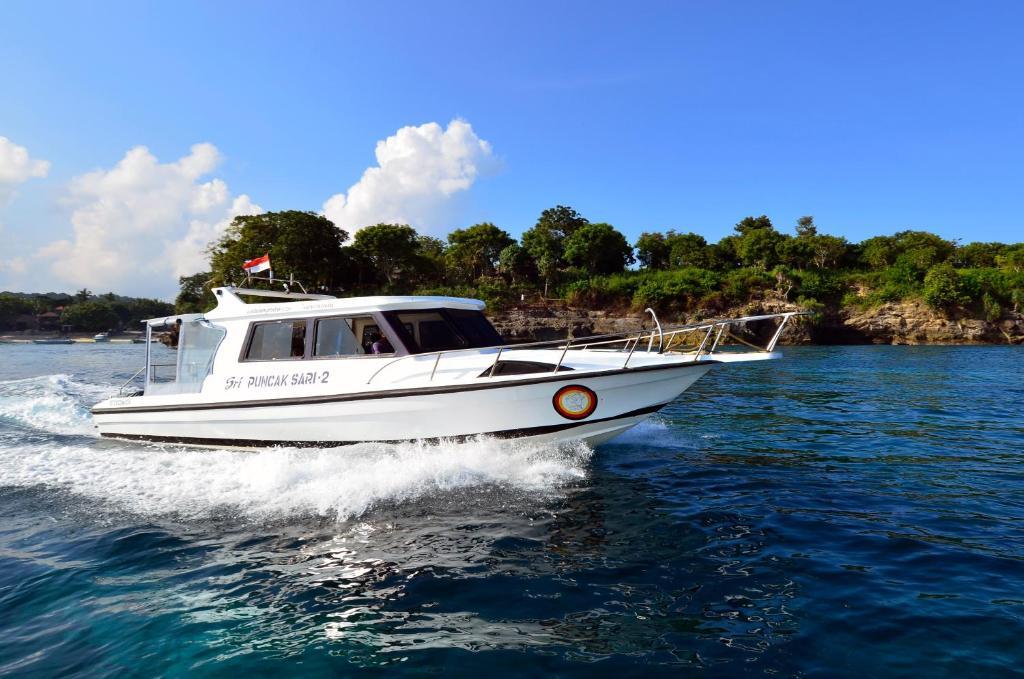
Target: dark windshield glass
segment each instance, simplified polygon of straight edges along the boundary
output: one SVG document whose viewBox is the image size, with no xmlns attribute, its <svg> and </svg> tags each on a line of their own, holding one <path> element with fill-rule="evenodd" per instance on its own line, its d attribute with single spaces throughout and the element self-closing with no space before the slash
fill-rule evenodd
<svg viewBox="0 0 1024 679">
<path fill-rule="evenodd" d="M 421 353 L 447 350 L 494 346 L 502 343 L 501 338 L 481 312 L 446 309 L 402 312 L 385 314 L 397 334 L 399 334 L 412 353 Z"/>
<path fill-rule="evenodd" d="M 466 339 L 471 347 L 485 347 L 503 344 L 502 338 L 481 312 L 453 309 L 445 310 L 458 330 Z"/>
</svg>

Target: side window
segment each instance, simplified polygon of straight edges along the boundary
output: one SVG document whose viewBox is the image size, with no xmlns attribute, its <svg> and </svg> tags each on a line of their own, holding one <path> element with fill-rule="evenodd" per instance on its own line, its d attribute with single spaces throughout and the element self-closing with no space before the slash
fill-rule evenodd
<svg viewBox="0 0 1024 679">
<path fill-rule="evenodd" d="M 302 358 L 305 352 L 306 320 L 294 320 L 255 324 L 245 360 L 263 361 Z"/>
<path fill-rule="evenodd" d="M 392 344 L 381 330 L 372 316 L 359 316 L 344 318 L 324 318 L 316 321 L 314 345 L 314 357 L 330 357 L 375 354 L 390 354 L 394 352 Z"/>
<path fill-rule="evenodd" d="M 411 325 L 414 329 L 413 336 L 421 352 L 466 348 L 467 344 L 464 339 L 458 335 L 453 327 L 441 313 L 434 311 L 425 311 L 423 312 L 402 312 L 398 314 L 398 321 L 407 327 Z"/>
<path fill-rule="evenodd" d="M 316 326 L 314 346 L 314 356 L 323 357 L 353 355 L 366 353 L 358 341 L 354 331 L 355 319 L 349 318 L 328 318 L 316 321 Z"/>
</svg>

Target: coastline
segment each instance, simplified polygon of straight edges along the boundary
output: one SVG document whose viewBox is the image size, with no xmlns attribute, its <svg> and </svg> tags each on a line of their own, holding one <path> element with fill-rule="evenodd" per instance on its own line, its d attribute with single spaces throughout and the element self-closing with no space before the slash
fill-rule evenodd
<svg viewBox="0 0 1024 679">
<path fill-rule="evenodd" d="M 1024 345 L 1024 314 L 1009 314 L 995 322 L 962 315 L 943 316 L 920 301 L 902 301 L 863 310 L 848 308 L 837 311 L 828 310 L 809 317 L 795 319 L 780 341 L 783 345 Z M 650 314 L 619 310 L 589 310 L 555 302 L 517 305 L 489 313 L 497 330 L 506 338 L 518 341 L 542 341 L 564 337 L 570 332 L 575 336 L 620 332 L 651 324 Z M 793 311 L 801 311 L 800 307 L 792 303 L 764 301 L 713 313 L 709 312 L 658 314 L 663 325 L 682 324 L 705 319 Z"/>
</svg>

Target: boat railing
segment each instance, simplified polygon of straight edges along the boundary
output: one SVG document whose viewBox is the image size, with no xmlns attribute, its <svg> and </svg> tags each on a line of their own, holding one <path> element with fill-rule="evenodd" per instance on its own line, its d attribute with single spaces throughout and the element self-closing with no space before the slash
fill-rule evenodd
<svg viewBox="0 0 1024 679">
<path fill-rule="evenodd" d="M 136 381 L 141 376 L 146 372 L 147 367 L 145 365 L 138 370 L 120 386 L 118 392 L 119 396 L 125 395 L 125 391 L 130 391 L 132 383 Z M 149 365 L 150 370 L 149 379 L 151 383 L 157 382 L 157 369 L 164 368 L 177 367 L 177 363 L 155 363 Z"/>
<path fill-rule="evenodd" d="M 613 349 L 618 345 L 617 351 L 625 354 L 621 368 L 626 369 L 638 349 L 646 340 L 646 347 L 640 349 L 640 353 L 663 353 L 692 354 L 694 361 L 706 359 L 722 346 L 723 342 L 731 338 L 751 349 L 750 353 L 759 352 L 772 353 L 786 325 L 792 317 L 806 315 L 807 311 L 778 313 L 708 321 L 663 328 L 654 316 L 656 327 L 651 329 L 526 343 L 473 348 L 451 349 L 400 356 L 383 365 L 366 380 L 368 385 L 388 368 L 403 361 L 433 357 L 429 381 L 434 379 L 442 358 L 457 355 L 480 355 L 495 351 L 495 357 L 486 373 L 486 377 L 494 377 L 503 353 L 507 351 L 546 349 L 561 349 L 560 357 L 551 372 L 559 372 L 569 350 L 589 351 L 596 347 L 603 349 Z M 779 324 L 769 341 L 762 347 L 731 333 L 731 326 L 766 320 L 780 320 Z M 692 336 L 695 341 L 692 345 L 686 342 Z"/>
</svg>

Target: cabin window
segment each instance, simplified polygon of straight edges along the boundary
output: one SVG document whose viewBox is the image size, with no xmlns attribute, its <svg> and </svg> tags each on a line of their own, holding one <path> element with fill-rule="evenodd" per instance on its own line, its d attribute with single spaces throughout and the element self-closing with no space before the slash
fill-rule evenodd
<svg viewBox="0 0 1024 679">
<path fill-rule="evenodd" d="M 471 347 L 484 347 L 495 346 L 503 344 L 503 339 L 483 314 L 479 311 L 456 309 L 445 309 L 446 313 L 451 319 L 460 333 L 464 336 Z"/>
<path fill-rule="evenodd" d="M 255 324 L 246 355 L 246 360 L 263 361 L 298 359 L 302 358 L 305 352 L 306 320 L 289 320 Z"/>
<path fill-rule="evenodd" d="M 313 356 L 318 357 L 330 357 L 375 354 L 389 354 L 394 352 L 393 346 L 382 332 L 373 316 L 360 316 L 343 318 L 324 318 L 316 321 Z"/>
<path fill-rule="evenodd" d="M 404 334 L 404 338 L 413 353 L 497 346 L 503 343 L 501 338 L 481 312 L 469 310 L 445 309 L 390 313 L 385 315 L 399 334 Z"/>
</svg>

